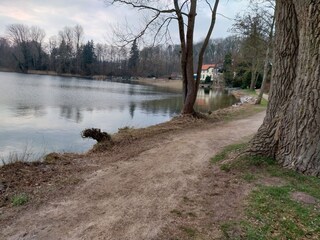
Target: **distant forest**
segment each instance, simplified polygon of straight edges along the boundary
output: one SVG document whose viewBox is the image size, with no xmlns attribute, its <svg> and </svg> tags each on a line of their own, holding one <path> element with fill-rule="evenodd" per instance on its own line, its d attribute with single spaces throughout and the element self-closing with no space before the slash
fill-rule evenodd
<svg viewBox="0 0 320 240">
<path fill-rule="evenodd" d="M 79 25 L 72 27 L 64 27 L 57 35 L 46 38 L 46 34 L 44 30 L 36 26 L 29 26 L 21 24 L 12 24 L 7 27 L 6 33 L 0 37 L 0 69 L 27 73 L 31 70 L 50 71 L 60 74 L 75 74 L 85 76 L 101 75 L 112 76 L 122 76 L 129 77 L 133 76 L 150 77 L 159 77 L 174 78 L 180 76 L 180 49 L 179 45 L 170 44 L 142 47 L 135 41 L 125 47 L 121 47 L 99 43 L 94 43 L 93 40 L 87 42 L 83 42 L 84 34 L 83 28 Z M 257 32 L 248 33 L 248 29 L 242 30 L 238 28 L 235 35 L 219 39 L 211 39 L 204 56 L 204 63 L 207 64 L 211 63 L 218 64 L 225 73 L 225 80 L 228 85 L 243 86 L 250 82 L 253 66 L 258 78 L 262 71 L 266 45 L 266 35 L 262 32 L 257 34 Z M 201 42 L 194 45 L 195 60 L 200 50 Z M 254 22 L 250 24 L 260 24 Z"/>
</svg>

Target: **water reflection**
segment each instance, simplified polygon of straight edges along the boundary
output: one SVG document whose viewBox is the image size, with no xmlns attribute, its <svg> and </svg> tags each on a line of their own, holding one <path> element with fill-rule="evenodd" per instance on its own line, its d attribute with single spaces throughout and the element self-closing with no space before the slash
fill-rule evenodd
<svg viewBox="0 0 320 240">
<path fill-rule="evenodd" d="M 195 106 L 195 110 L 202 112 L 214 111 L 220 108 L 228 107 L 236 102 L 236 99 L 232 96 L 228 95 L 226 91 L 221 90 L 201 89 L 200 88 L 197 98 Z M 179 113 L 181 110 L 183 103 L 181 96 L 174 96 L 176 97 L 165 98 L 167 99 L 155 100 L 141 103 L 142 108 L 146 113 L 150 112 L 154 114 L 168 114 L 172 116 Z"/>
<path fill-rule="evenodd" d="M 213 111 L 218 109 L 227 107 L 235 103 L 236 99 L 232 96 L 228 95 L 227 91 L 221 90 L 215 90 L 215 91 L 208 89 L 200 89 L 198 93 L 197 99 L 196 102 L 196 108 L 197 110 L 202 112 Z"/>
<path fill-rule="evenodd" d="M 14 110 L 13 113 L 15 116 L 16 117 L 41 117 L 45 115 L 46 113 L 46 112 L 42 105 L 41 107 L 40 105 L 35 106 L 17 105 L 16 107 L 12 108 Z"/>
<path fill-rule="evenodd" d="M 78 123 L 82 122 L 83 118 L 82 114 L 82 110 L 79 108 L 73 108 L 69 106 L 61 106 L 60 109 L 60 117 L 61 117 L 65 118 L 69 120 L 73 120 L 77 123 Z"/>
<path fill-rule="evenodd" d="M 155 87 L 125 83 L 96 81 L 81 79 L 19 74 L 13 73 L 0 73 L 0 157 L 6 155 L 10 152 L 23 149 L 26 144 L 31 145 L 36 152 L 49 151 L 85 151 L 91 147 L 94 141 L 80 139 L 80 133 L 84 128 L 96 127 L 108 132 L 112 133 L 125 126 L 144 127 L 166 121 L 180 112 L 182 105 L 182 99 L 180 94 L 167 92 Z M 231 105 L 235 100 L 223 92 L 209 91 L 200 88 L 196 105 L 196 109 L 204 112 Z"/>
<path fill-rule="evenodd" d="M 131 101 L 129 108 L 129 110 L 131 118 L 135 117 L 134 116 L 134 112 L 136 108 L 136 104 L 132 102 Z"/>
</svg>

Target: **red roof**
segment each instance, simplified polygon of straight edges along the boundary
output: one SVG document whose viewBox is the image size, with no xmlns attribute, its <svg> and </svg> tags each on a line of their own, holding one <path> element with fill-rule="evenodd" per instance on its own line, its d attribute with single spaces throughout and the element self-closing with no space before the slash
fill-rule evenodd
<svg viewBox="0 0 320 240">
<path fill-rule="evenodd" d="M 206 64 L 202 65 L 202 70 L 208 70 L 210 68 L 215 68 L 216 66 L 216 64 Z"/>
</svg>

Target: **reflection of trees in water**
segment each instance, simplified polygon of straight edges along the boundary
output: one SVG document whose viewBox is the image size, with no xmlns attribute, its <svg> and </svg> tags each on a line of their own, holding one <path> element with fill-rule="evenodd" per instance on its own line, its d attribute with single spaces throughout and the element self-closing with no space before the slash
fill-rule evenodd
<svg viewBox="0 0 320 240">
<path fill-rule="evenodd" d="M 131 102 L 129 108 L 129 112 L 132 119 L 134 116 L 134 112 L 136 108 L 136 104 L 133 102 Z"/>
<path fill-rule="evenodd" d="M 198 95 L 195 107 L 196 110 L 202 112 L 212 111 L 230 106 L 236 102 L 236 99 L 231 95 L 226 92 L 222 91 L 214 91 L 206 89 L 200 89 Z M 160 113 L 172 115 L 180 113 L 182 105 L 182 97 L 174 97 L 165 99 L 149 101 L 144 102 L 141 104 L 141 108 L 148 113 L 158 114 Z"/>
<path fill-rule="evenodd" d="M 13 111 L 16 117 L 24 117 L 28 116 L 41 117 L 45 115 L 46 113 L 46 112 L 43 106 L 38 105 L 36 106 L 31 106 L 19 105 L 14 108 L 13 107 Z"/>
<path fill-rule="evenodd" d="M 67 119 L 77 121 L 75 122 L 80 123 L 83 119 L 83 117 L 81 113 L 81 109 L 77 108 L 73 108 L 70 106 L 60 106 L 60 116 Z"/>
<path fill-rule="evenodd" d="M 182 106 L 182 97 L 178 96 L 174 96 L 163 99 L 157 100 L 144 101 L 140 104 L 133 101 L 128 104 L 122 103 L 124 104 L 115 103 L 111 105 L 106 108 L 102 108 L 88 107 L 85 109 L 79 107 L 67 105 L 59 105 L 60 113 L 60 117 L 75 121 L 75 122 L 79 123 L 83 121 L 83 111 L 87 112 L 91 112 L 95 110 L 109 111 L 111 112 L 115 110 L 121 112 L 128 111 L 133 120 L 135 112 L 138 108 L 145 112 L 149 114 L 161 114 L 166 115 L 173 116 L 180 113 Z M 224 92 L 220 91 L 216 91 L 200 89 L 198 95 L 195 108 L 198 111 L 203 112 L 212 111 L 229 106 L 236 102 L 234 97 Z M 37 117 L 41 117 L 47 114 L 44 106 L 28 106 L 21 104 L 14 108 L 14 112 L 15 116 L 20 117 L 30 116 Z"/>
<path fill-rule="evenodd" d="M 31 106 L 19 105 L 13 109 L 14 113 L 16 117 L 26 117 L 30 116 L 35 117 L 42 117 L 46 115 L 47 113 L 44 107 L 45 106 Z M 80 108 L 73 108 L 70 106 L 60 106 L 60 116 L 64 118 L 76 121 L 78 123 L 82 121 L 83 119 Z M 90 111 L 89 108 L 88 111 Z"/>
<path fill-rule="evenodd" d="M 182 98 L 180 97 L 172 97 L 174 98 L 170 98 L 158 100 L 154 100 L 142 102 L 141 107 L 142 110 L 148 112 L 146 113 L 159 114 L 168 114 L 171 116 L 180 112 L 181 111 L 182 103 Z"/>
<path fill-rule="evenodd" d="M 203 112 L 212 111 L 230 106 L 236 102 L 236 99 L 225 91 L 221 90 L 216 90 L 200 89 L 198 93 L 198 95 L 195 107 L 197 111 Z"/>
</svg>

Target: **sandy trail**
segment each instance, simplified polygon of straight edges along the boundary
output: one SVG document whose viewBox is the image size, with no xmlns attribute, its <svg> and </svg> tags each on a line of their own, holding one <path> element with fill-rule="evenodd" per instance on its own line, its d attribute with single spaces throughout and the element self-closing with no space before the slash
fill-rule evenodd
<svg viewBox="0 0 320 240">
<path fill-rule="evenodd" d="M 199 182 L 202 178 L 201 171 L 208 168 L 210 158 L 225 146 L 240 140 L 255 133 L 262 122 L 265 113 L 263 112 L 246 119 L 238 120 L 226 123 L 219 123 L 208 129 L 195 129 L 174 134 L 170 134 L 156 143 L 154 147 L 128 160 L 124 160 L 106 164 L 99 170 L 87 176 L 85 182 L 81 184 L 68 196 L 62 196 L 41 206 L 36 210 L 27 210 L 9 226 L 4 228 L 0 237 L 5 239 L 123 239 L 137 240 L 145 239 L 158 239 L 163 229 L 169 224 L 170 212 L 180 203 L 183 196 L 195 194 Z"/>
</svg>

